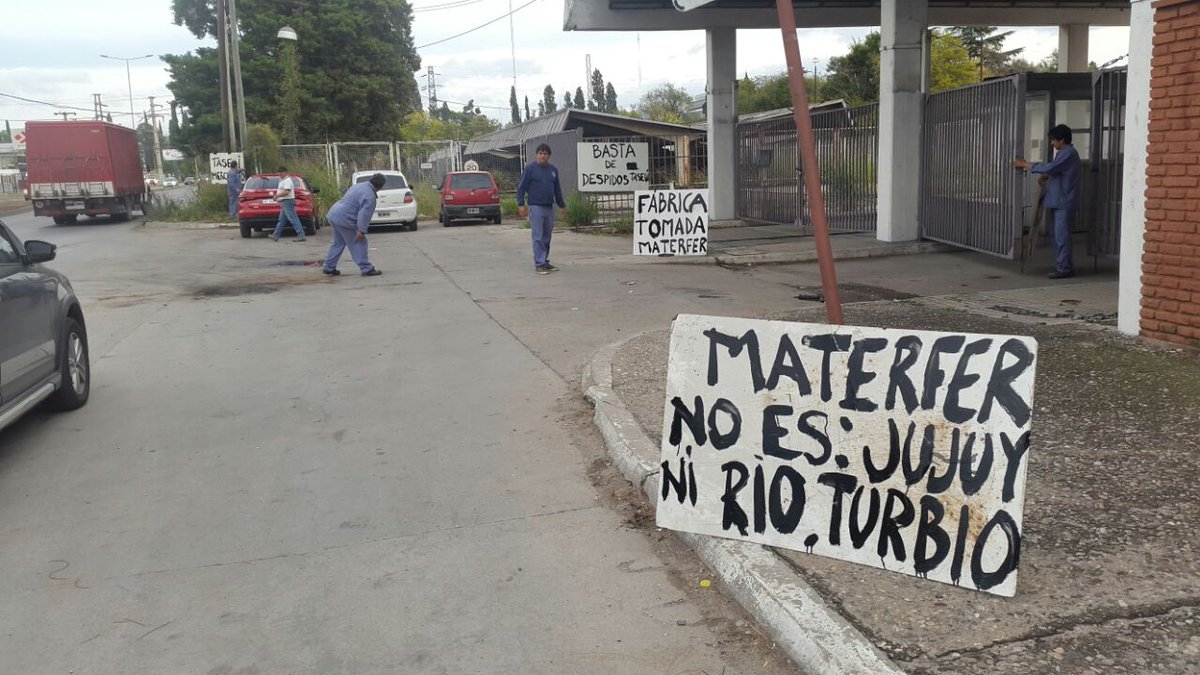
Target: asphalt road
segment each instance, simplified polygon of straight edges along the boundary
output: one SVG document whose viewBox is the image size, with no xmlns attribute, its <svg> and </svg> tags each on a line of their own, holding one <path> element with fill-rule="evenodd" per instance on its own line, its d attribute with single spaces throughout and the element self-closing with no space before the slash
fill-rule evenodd
<svg viewBox="0 0 1200 675">
<path fill-rule="evenodd" d="M 679 302 L 663 302 L 671 284 L 697 288 L 724 274 L 734 294 L 754 283 L 713 267 L 660 270 L 624 266 L 626 242 L 578 235 L 556 237 L 556 261 L 564 270 L 548 278 L 531 273 L 528 232 L 507 226 L 440 228 L 371 235 L 372 257 L 385 276 L 361 279 L 345 259 L 342 278 L 324 278 L 312 263 L 324 255 L 324 235 L 303 244 L 240 238 L 236 230 L 181 230 L 95 220 L 62 227 L 27 215 L 4 219 L 21 236 L 59 244 L 55 267 L 69 275 L 85 306 L 93 367 L 92 401 L 66 415 L 37 411 L 0 434 L 0 647 L 6 673 L 651 673 L 790 672 L 792 668 L 714 588 L 698 587 L 706 572 L 620 498 L 633 492 L 611 477 L 577 388 L 579 369 L 596 347 L 647 327 L 664 325 L 676 311 L 713 310 L 712 288 Z M 783 286 L 759 296 L 776 303 L 795 291 Z"/>
</svg>

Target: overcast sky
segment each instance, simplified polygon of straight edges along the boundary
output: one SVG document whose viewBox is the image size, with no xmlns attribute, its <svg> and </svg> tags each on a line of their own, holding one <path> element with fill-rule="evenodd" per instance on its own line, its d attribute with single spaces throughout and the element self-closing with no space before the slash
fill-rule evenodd
<svg viewBox="0 0 1200 675">
<path fill-rule="evenodd" d="M 514 43 L 519 98 L 528 95 L 533 110 L 547 82 L 555 88 L 560 103 L 564 89 L 583 85 L 586 54 L 617 91 L 619 104 L 626 108 L 648 90 L 668 81 L 699 95 L 704 92 L 704 32 L 634 33 L 564 33 L 562 0 L 538 0 L 513 15 L 512 41 L 507 17 L 460 38 L 420 49 L 423 75 L 427 66 L 435 66 L 439 99 L 460 102 L 472 99 L 490 116 L 507 122 L 509 88 L 512 84 Z M 124 62 L 101 59 L 100 54 L 124 57 L 185 52 L 203 44 L 171 21 L 170 0 L 56 0 L 52 2 L 26 3 L 0 23 L 0 92 L 55 104 L 30 104 L 0 96 L 0 118 L 11 120 L 14 129 L 30 119 L 51 119 L 53 112 L 75 106 L 80 118 L 91 118 L 92 93 L 101 93 L 120 124 L 129 122 L 129 96 Z M 508 13 L 509 0 L 477 0 L 453 9 L 423 9 L 448 4 L 453 0 L 413 0 L 415 45 L 426 45 Z M 783 71 L 782 41 L 777 30 L 745 30 L 738 33 L 738 72 L 753 76 Z M 822 73 L 829 58 L 842 54 L 870 29 L 800 30 L 800 47 L 807 68 L 815 57 Z M 155 57 L 131 63 L 133 104 L 138 117 L 148 106 L 147 95 L 170 100 L 164 64 Z M 1017 28 L 1005 47 L 1023 47 L 1027 58 L 1036 61 L 1050 54 L 1057 46 L 1057 28 Z M 1092 28 L 1090 39 L 1090 60 L 1102 63 L 1127 53 L 1128 28 Z M 519 7 L 528 0 L 513 0 L 512 7 Z"/>
</svg>

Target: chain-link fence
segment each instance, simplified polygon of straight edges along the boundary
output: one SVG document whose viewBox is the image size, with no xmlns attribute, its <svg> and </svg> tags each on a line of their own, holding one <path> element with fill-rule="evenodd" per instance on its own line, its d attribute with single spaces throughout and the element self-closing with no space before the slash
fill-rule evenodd
<svg viewBox="0 0 1200 675">
<path fill-rule="evenodd" d="M 305 175 L 315 169 L 322 169 L 329 170 L 332 166 L 332 154 L 331 147 L 326 144 L 309 144 L 307 145 L 286 145 L 280 146 L 281 157 L 285 166 L 291 171 Z"/>
<path fill-rule="evenodd" d="M 396 170 L 395 149 L 391 142 L 349 142 L 332 144 L 334 161 L 340 185 L 348 185 L 353 174 L 360 171 Z"/>
<path fill-rule="evenodd" d="M 397 167 L 405 176 L 411 185 L 436 187 L 447 173 L 461 169 L 460 143 L 456 141 L 400 141 L 395 144 L 395 154 Z"/>
</svg>

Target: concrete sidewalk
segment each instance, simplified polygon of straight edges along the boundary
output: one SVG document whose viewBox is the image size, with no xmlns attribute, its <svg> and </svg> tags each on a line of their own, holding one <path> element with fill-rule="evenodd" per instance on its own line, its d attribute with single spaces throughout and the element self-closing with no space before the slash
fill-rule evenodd
<svg viewBox="0 0 1200 675">
<path fill-rule="evenodd" d="M 1106 328 L 1114 315 L 1115 281 L 1101 278 L 1072 284 L 989 290 L 932 297 L 851 304 L 846 309 L 848 324 L 950 331 L 1032 335 L 1040 344 L 1034 432 L 1027 486 L 1024 547 L 1017 597 L 1006 599 L 802 553 L 683 534 L 721 575 L 723 584 L 758 618 L 801 665 L 816 672 L 1011 673 L 1200 673 L 1200 552 L 1192 535 L 1200 524 L 1200 362 L 1192 355 L 1123 338 Z M 598 353 L 585 376 L 585 388 L 596 406 L 596 418 L 617 464 L 651 496 L 657 488 L 668 330 L 646 333 Z M 822 322 L 824 311 L 817 308 L 772 315 L 768 318 Z"/>
</svg>

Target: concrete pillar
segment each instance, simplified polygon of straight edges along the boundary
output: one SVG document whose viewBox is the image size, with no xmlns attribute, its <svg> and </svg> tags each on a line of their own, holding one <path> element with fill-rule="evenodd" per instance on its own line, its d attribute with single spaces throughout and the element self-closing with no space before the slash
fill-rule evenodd
<svg viewBox="0 0 1200 675">
<path fill-rule="evenodd" d="M 1125 130 L 1119 273 L 1118 331 L 1130 335 L 1137 335 L 1140 330 L 1140 316 L 1142 293 L 1141 268 L 1144 249 L 1148 126 L 1150 95 L 1151 54 L 1154 31 L 1154 11 L 1151 5 L 1152 0 L 1134 0 L 1131 4 Z"/>
<path fill-rule="evenodd" d="M 1058 72 L 1062 73 L 1071 72 L 1088 72 L 1089 26 L 1082 24 L 1059 25 L 1058 66 Z"/>
<path fill-rule="evenodd" d="M 709 193 L 710 220 L 730 220 L 736 218 L 737 173 L 736 122 L 736 29 L 732 28 L 706 29 L 707 65 L 707 117 L 708 129 L 707 162 Z"/>
<path fill-rule="evenodd" d="M 927 26 L 927 0 L 881 0 L 881 59 L 878 167 L 878 239 L 891 242 L 916 240 L 920 237 L 919 218 L 921 131 L 924 97 L 922 90 L 924 32 Z"/>
</svg>

